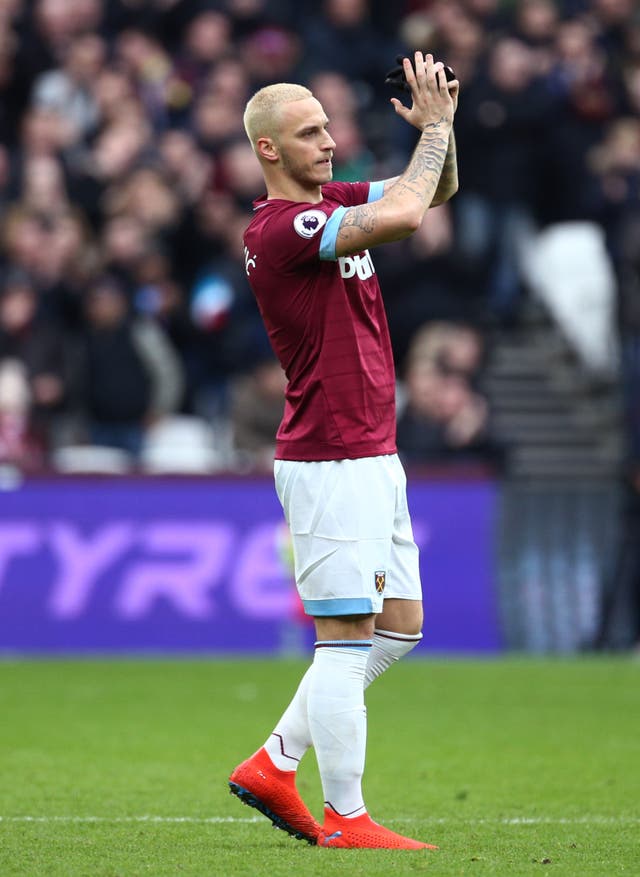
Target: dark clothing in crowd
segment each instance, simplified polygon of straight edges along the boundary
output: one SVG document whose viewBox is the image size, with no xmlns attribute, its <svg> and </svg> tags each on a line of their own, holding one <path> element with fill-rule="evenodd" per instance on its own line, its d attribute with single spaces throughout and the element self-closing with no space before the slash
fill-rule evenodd
<svg viewBox="0 0 640 877">
<path fill-rule="evenodd" d="M 143 361 L 135 346 L 129 326 L 123 325 L 113 329 L 90 330 L 86 337 L 87 367 L 86 375 L 87 407 L 92 419 L 101 423 L 115 423 L 140 422 L 148 411 L 151 397 L 151 380 Z"/>
</svg>

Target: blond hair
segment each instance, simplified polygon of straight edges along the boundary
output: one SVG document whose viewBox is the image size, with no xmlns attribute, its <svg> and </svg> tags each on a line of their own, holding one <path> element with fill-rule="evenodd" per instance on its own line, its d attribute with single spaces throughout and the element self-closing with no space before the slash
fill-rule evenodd
<svg viewBox="0 0 640 877">
<path fill-rule="evenodd" d="M 313 96 L 309 89 L 301 85 L 289 83 L 279 83 L 264 87 L 255 93 L 246 106 L 243 119 L 245 130 L 254 150 L 260 137 L 275 137 L 278 125 L 279 107 L 286 103 L 306 99 Z"/>
</svg>

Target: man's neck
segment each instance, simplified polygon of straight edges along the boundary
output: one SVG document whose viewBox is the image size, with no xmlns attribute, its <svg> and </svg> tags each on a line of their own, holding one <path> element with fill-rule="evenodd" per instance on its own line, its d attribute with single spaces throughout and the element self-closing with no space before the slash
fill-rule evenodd
<svg viewBox="0 0 640 877">
<path fill-rule="evenodd" d="M 322 189 L 320 185 L 308 188 L 291 181 L 279 182 L 267 185 L 267 195 L 268 199 L 279 199 L 307 203 L 319 203 L 323 200 Z"/>
</svg>

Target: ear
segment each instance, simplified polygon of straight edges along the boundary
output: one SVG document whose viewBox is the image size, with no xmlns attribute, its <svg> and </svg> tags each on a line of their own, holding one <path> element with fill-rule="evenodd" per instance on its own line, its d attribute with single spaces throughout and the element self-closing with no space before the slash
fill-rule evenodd
<svg viewBox="0 0 640 877">
<path fill-rule="evenodd" d="M 277 147 L 273 140 L 268 137 L 262 137 L 257 140 L 256 149 L 257 154 L 260 159 L 271 163 L 275 162 L 279 159 L 279 155 Z"/>
</svg>

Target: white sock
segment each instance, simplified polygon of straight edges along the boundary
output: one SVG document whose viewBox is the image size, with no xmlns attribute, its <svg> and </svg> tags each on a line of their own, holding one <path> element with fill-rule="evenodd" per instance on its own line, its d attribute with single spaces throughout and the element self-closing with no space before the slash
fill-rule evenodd
<svg viewBox="0 0 640 877">
<path fill-rule="evenodd" d="M 264 746 L 275 766 L 282 770 L 296 770 L 303 756 L 312 744 L 309 726 L 307 701 L 310 675 L 313 668 L 313 664 L 307 671 L 301 681 L 295 695 Z M 373 645 L 369 650 L 364 684 L 365 688 L 393 664 L 413 649 L 422 638 L 422 634 L 406 635 L 377 629 L 374 634 Z"/>
<path fill-rule="evenodd" d="M 317 641 L 308 694 L 308 710 L 309 724 L 323 789 L 325 804 L 341 815 L 354 817 L 366 812 L 362 795 L 361 784 L 365 762 L 366 740 L 366 710 L 364 702 L 364 678 L 372 641 Z"/>
<path fill-rule="evenodd" d="M 394 663 L 407 654 L 422 640 L 422 633 L 410 635 L 376 629 L 374 633 L 373 644 L 368 660 L 365 677 L 365 689 Z"/>
<path fill-rule="evenodd" d="M 311 739 L 307 711 L 307 700 L 310 676 L 313 668 L 312 664 L 303 677 L 293 698 L 264 746 L 275 766 L 281 770 L 296 770 L 302 757 L 311 745 Z"/>
</svg>

